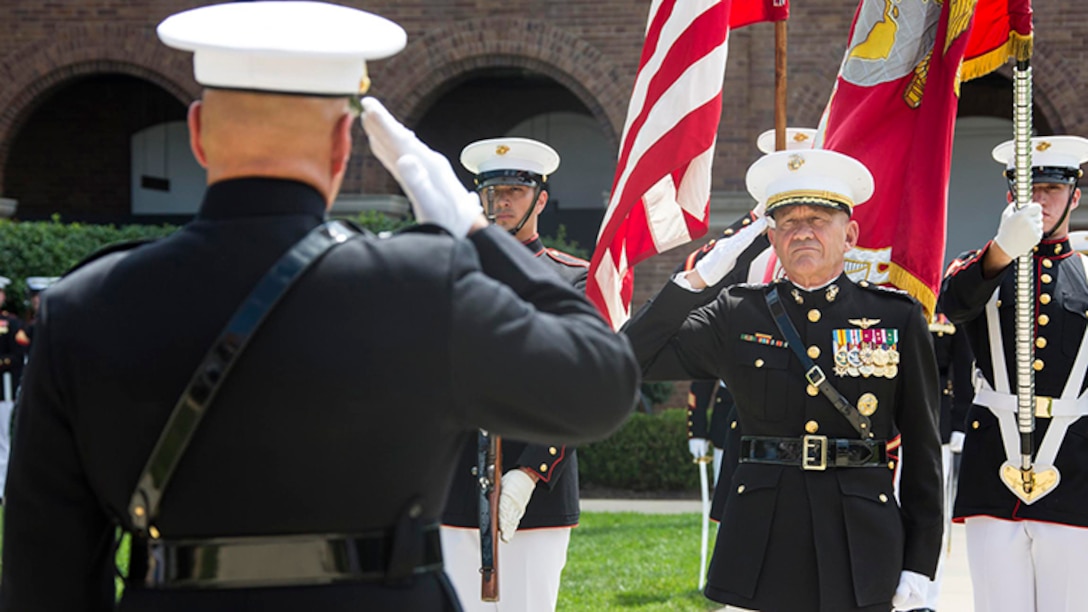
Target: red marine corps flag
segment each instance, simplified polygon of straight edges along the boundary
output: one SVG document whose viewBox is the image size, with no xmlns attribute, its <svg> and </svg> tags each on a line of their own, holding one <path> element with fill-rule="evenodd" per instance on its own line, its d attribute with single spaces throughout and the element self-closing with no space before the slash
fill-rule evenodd
<svg viewBox="0 0 1088 612">
<path fill-rule="evenodd" d="M 623 133 L 611 197 L 591 261 L 586 292 L 615 329 L 628 319 L 633 286 L 633 266 L 649 257 L 702 236 L 708 229 L 711 168 L 721 110 L 721 94 L 726 62 L 729 29 L 760 21 L 781 20 L 788 16 L 788 0 L 652 0 L 643 49 Z"/>
<path fill-rule="evenodd" d="M 896 286 L 917 298 L 932 316 L 943 269 L 947 197 L 954 126 L 961 78 L 974 78 L 993 70 L 1024 45 L 1030 48 L 1030 10 L 1028 0 L 862 0 L 855 15 L 846 54 L 821 128 L 823 147 L 845 153 L 865 163 L 874 176 L 877 191 L 867 205 L 854 211 L 861 228 L 858 247 L 847 255 L 847 273 L 854 279 Z"/>
</svg>

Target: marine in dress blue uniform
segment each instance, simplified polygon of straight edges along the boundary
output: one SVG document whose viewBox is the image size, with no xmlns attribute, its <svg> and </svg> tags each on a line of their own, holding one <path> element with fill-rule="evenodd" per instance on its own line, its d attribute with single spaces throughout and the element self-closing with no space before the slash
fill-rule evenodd
<svg viewBox="0 0 1088 612">
<path fill-rule="evenodd" d="M 732 286 L 709 300 L 701 288 L 719 281 L 746 246 L 761 229 L 755 224 L 699 261 L 693 274 L 677 276 L 625 326 L 648 379 L 717 378 L 725 381 L 736 401 L 742 435 L 738 464 L 722 516 L 705 594 L 714 601 L 765 612 L 887 610 L 893 605 L 917 608 L 936 566 L 942 535 L 937 377 L 932 344 L 920 304 L 907 295 L 850 280 L 842 273 L 844 252 L 856 242 L 856 225 L 848 220 L 849 211 L 872 194 L 872 177 L 861 163 L 832 151 L 780 151 L 758 160 L 747 173 L 749 190 L 775 221 L 769 237 L 790 280 Z M 885 443 L 899 432 L 909 448 L 902 471 L 901 505 L 896 503 L 893 488 L 894 464 L 886 458 Z M 858 412 L 838 411 L 820 388 L 820 376 L 804 367 L 794 348 L 804 353 Z M 766 298 L 774 291 L 804 345 L 791 348 L 776 323 Z M 869 423 L 857 423 L 858 415 L 867 415 Z"/>
<path fill-rule="evenodd" d="M 500 505 L 501 540 L 498 552 L 499 574 L 499 602 L 480 602 L 480 541 L 478 529 L 479 484 L 474 474 L 477 461 L 477 442 L 475 437 L 465 443 L 443 515 L 442 537 L 445 551 L 450 561 L 450 576 L 466 610 L 551 610 L 555 608 L 571 530 L 579 521 L 579 491 L 576 449 L 559 443 L 537 444 L 504 437 L 502 441 L 503 471 Z M 579 292 L 584 294 L 589 262 L 543 244 L 538 235 L 538 216 L 548 202 L 548 179 L 559 168 L 559 154 L 545 143 L 525 138 L 508 137 L 481 140 L 464 147 L 460 162 L 475 175 L 475 184 L 489 218 L 524 244 L 531 253 Z M 536 364 L 524 364 L 528 373 L 536 370 Z"/>
<path fill-rule="evenodd" d="M 403 29 L 370 13 L 323 3 L 254 2 L 213 5 L 174 15 L 158 27 L 166 43 L 195 52 L 196 79 L 208 88 L 188 114 L 194 154 L 208 169 L 210 183 L 195 220 L 159 242 L 104 253 L 77 268 L 43 294 L 41 313 L 25 377 L 5 510 L 1 610 L 114 611 L 116 527 L 137 533 L 120 611 L 459 610 L 442 568 L 437 525 L 464 434 L 481 427 L 521 439 L 575 443 L 605 436 L 627 417 L 638 389 L 637 367 L 624 339 L 615 335 L 586 300 L 499 228 L 488 227 L 476 195 L 459 186 L 448 160 L 426 147 L 370 97 L 361 101 L 369 147 L 404 188 L 420 221 L 430 223 L 384 240 L 365 233 L 349 236 L 313 264 L 276 304 L 224 378 L 165 491 L 152 529 L 140 529 L 130 502 L 137 480 L 183 389 L 226 322 L 269 269 L 324 222 L 350 158 L 353 117 L 350 105 L 364 79 L 364 60 L 393 54 L 405 44 Z"/>
<path fill-rule="evenodd" d="M 968 336 L 982 377 L 968 416 L 954 514 L 955 520 L 966 522 L 975 606 L 977 612 L 1037 610 L 1041 612 L 1084 610 L 1086 596 L 1082 568 L 1088 564 L 1088 423 L 1084 393 L 1086 382 L 1088 287 L 1084 258 L 1073 249 L 1068 239 L 1069 213 L 1080 204 L 1080 166 L 1088 160 L 1088 139 L 1069 136 L 1032 138 L 1033 202 L 1018 211 L 1008 205 L 995 239 L 980 249 L 960 256 L 943 283 L 939 308 Z M 1003 483 L 1001 466 L 1010 460 L 1019 467 L 1019 436 L 1016 429 L 1014 257 L 1031 252 L 1035 277 L 1034 373 L 1037 402 L 1033 440 L 1038 474 L 1059 473 L 1061 478 L 1028 504 Z M 1013 145 L 1011 141 L 995 147 L 993 154 L 1013 179 Z"/>
</svg>

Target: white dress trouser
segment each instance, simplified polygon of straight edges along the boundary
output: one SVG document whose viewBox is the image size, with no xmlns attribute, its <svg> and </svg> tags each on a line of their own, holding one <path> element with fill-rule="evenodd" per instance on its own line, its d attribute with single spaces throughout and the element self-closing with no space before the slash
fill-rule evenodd
<svg viewBox="0 0 1088 612">
<path fill-rule="evenodd" d="M 1088 529 L 1044 522 L 1002 520 L 990 517 L 972 517 L 965 520 L 969 564 L 976 612 L 1085 612 L 1088 608 Z"/>
<path fill-rule="evenodd" d="M 445 569 L 457 593 L 465 612 L 553 612 L 556 608 L 562 571 L 565 564 L 571 531 L 570 527 L 523 530 L 519 530 L 510 543 L 499 541 L 499 602 L 481 602 L 480 597 L 481 584 L 479 530 L 441 526 L 441 538 Z"/>
</svg>

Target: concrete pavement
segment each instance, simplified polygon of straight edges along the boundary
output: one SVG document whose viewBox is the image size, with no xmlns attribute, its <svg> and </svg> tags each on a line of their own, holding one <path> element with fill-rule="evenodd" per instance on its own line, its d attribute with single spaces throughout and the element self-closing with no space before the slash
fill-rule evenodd
<svg viewBox="0 0 1088 612">
<path fill-rule="evenodd" d="M 945 561 L 938 610 L 942 612 L 973 612 L 972 587 L 967 562 L 965 532 L 963 525 L 952 525 L 949 551 Z M 620 499 L 581 499 L 581 510 L 589 512 L 628 512 L 673 514 L 680 513 L 700 513 L 702 504 L 697 500 Z"/>
</svg>

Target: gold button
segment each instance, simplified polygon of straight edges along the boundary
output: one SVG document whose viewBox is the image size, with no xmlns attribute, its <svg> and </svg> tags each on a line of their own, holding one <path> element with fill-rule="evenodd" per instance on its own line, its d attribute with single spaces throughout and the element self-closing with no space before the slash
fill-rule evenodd
<svg viewBox="0 0 1088 612">
<path fill-rule="evenodd" d="M 1038 337 L 1035 342 L 1035 346 L 1040 349 L 1044 349 L 1047 345 L 1047 341 L 1045 337 Z"/>
<path fill-rule="evenodd" d="M 818 346 L 810 346 L 807 350 L 807 354 L 810 358 L 815 359 L 819 357 L 821 352 Z"/>
<path fill-rule="evenodd" d="M 1000 308 L 1002 304 L 1002 302 L 1001 300 L 997 300 L 996 303 L 996 307 Z"/>
<path fill-rule="evenodd" d="M 728 229 L 727 229 L 722 233 L 726 236 L 731 236 L 734 232 L 734 230 L 730 228 Z"/>
<path fill-rule="evenodd" d="M 765 363 L 763 359 L 756 359 L 754 363 L 755 367 L 759 368 L 763 367 L 764 363 Z"/>
<path fill-rule="evenodd" d="M 1038 324 L 1041 326 L 1046 326 L 1049 322 L 1049 316 L 1044 313 L 1045 314 L 1040 314 L 1038 318 Z"/>
<path fill-rule="evenodd" d="M 1052 278 L 1049 274 L 1044 273 L 1040 277 L 1041 282 L 1045 284 L 1047 283 L 1051 283 L 1053 279 Z"/>
<path fill-rule="evenodd" d="M 1060 254 L 1063 250 L 1063 246 L 1060 244 L 1056 245 L 1054 249 L 1055 254 Z"/>
<path fill-rule="evenodd" d="M 878 496 L 879 500 L 883 503 L 885 503 L 888 501 L 888 497 L 886 494 L 882 493 Z"/>
<path fill-rule="evenodd" d="M 736 422 L 735 420 L 731 422 L 730 428 L 732 429 L 736 429 L 737 425 L 737 420 Z"/>
<path fill-rule="evenodd" d="M 819 429 L 819 425 L 817 421 L 813 420 L 809 420 L 805 425 L 805 429 L 808 434 L 813 434 L 817 433 Z"/>
<path fill-rule="evenodd" d="M 555 447 L 550 447 L 549 450 L 549 454 L 553 456 L 557 455 L 557 448 Z M 689 421 L 689 425 L 691 424 Z"/>
<path fill-rule="evenodd" d="M 543 473 L 547 471 L 548 470 L 548 466 L 546 463 L 542 463 L 539 468 L 539 471 Z"/>
<path fill-rule="evenodd" d="M 742 222 L 742 225 L 747 225 L 751 223 L 750 218 L 744 218 Z"/>
<path fill-rule="evenodd" d="M 144 516 L 145 512 L 144 508 L 141 506 L 136 506 L 134 509 L 134 513 L 137 517 L 141 517 Z"/>
<path fill-rule="evenodd" d="M 1033 248 L 1033 252 L 1038 252 L 1039 248 L 1038 246 L 1034 246 Z"/>
<path fill-rule="evenodd" d="M 971 427 L 974 429 L 979 429 L 980 425 L 980 422 L 976 420 L 972 422 Z"/>
<path fill-rule="evenodd" d="M 1051 268 L 1053 265 L 1052 261 L 1048 259 L 1043 259 L 1042 262 L 1043 267 L 1047 268 Z"/>
<path fill-rule="evenodd" d="M 895 468 L 895 462 L 893 461 L 889 461 L 888 466 L 888 467 L 890 470 L 894 470 Z"/>
<path fill-rule="evenodd" d="M 1033 362 L 1032 366 L 1034 370 L 1039 371 L 1043 370 L 1044 368 L 1044 363 L 1041 359 L 1037 359 Z"/>
<path fill-rule="evenodd" d="M 1041 304 L 1046 305 L 1050 303 L 1051 301 L 1051 296 L 1048 294 L 1044 293 L 1039 296 L 1039 300 Z"/>
<path fill-rule="evenodd" d="M 687 424 L 689 427 L 693 425 L 693 422 L 689 420 L 687 423 Z"/>
<path fill-rule="evenodd" d="M 810 384 L 806 386 L 806 391 L 808 395 L 814 397 L 819 394 L 819 389 L 815 386 Z"/>
<path fill-rule="evenodd" d="M 869 286 L 869 282 L 864 280 L 858 283 L 858 285 L 864 288 L 868 287 Z"/>
<path fill-rule="evenodd" d="M 820 311 L 816 309 L 812 309 L 808 311 L 807 316 L 809 321 L 814 323 L 819 321 L 821 317 Z"/>
<path fill-rule="evenodd" d="M 738 486 L 737 491 L 738 493 L 742 493 L 744 492 L 746 487 L 743 484 Z"/>
<path fill-rule="evenodd" d="M 148 530 L 149 535 L 153 539 L 157 539 L 160 537 L 160 533 L 158 529 L 154 526 L 150 526 Z"/>
</svg>

